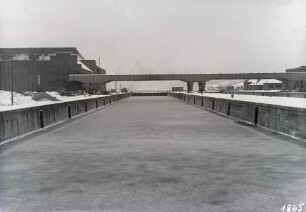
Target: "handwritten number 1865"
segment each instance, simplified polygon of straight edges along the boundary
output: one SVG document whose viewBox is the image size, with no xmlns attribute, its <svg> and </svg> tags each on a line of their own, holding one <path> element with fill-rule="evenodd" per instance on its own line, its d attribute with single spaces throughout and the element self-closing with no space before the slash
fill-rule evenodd
<svg viewBox="0 0 306 212">
<path fill-rule="evenodd" d="M 280 210 L 283 212 L 301 212 L 303 211 L 303 207 L 304 203 L 302 203 L 298 205 L 298 207 L 295 205 L 288 204 L 287 207 L 285 204 Z"/>
</svg>

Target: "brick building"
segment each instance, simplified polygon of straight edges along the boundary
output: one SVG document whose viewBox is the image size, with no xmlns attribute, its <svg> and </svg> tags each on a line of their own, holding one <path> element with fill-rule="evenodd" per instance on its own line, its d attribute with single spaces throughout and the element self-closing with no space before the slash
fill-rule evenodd
<svg viewBox="0 0 306 212">
<path fill-rule="evenodd" d="M 105 74 L 106 71 L 98 67 L 95 60 L 85 60 L 76 48 L 67 48 L 0 48 L 0 90 L 12 90 L 12 82 L 14 91 L 20 92 L 27 91 L 59 91 L 82 90 L 90 91 L 95 90 L 102 90 L 105 89 L 98 85 L 88 85 L 77 82 L 72 82 L 68 81 L 69 74 L 90 74 L 94 73 Z"/>
</svg>

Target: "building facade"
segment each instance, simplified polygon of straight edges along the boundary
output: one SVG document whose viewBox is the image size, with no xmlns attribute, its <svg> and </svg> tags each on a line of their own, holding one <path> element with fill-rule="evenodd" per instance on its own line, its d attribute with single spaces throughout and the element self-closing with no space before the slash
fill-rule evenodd
<svg viewBox="0 0 306 212">
<path fill-rule="evenodd" d="M 306 92 L 306 80 L 292 80 L 287 82 L 289 90 L 295 91 Z M 301 67 L 289 69 L 286 70 L 286 72 L 306 72 L 306 66 L 301 66 Z"/>
<path fill-rule="evenodd" d="M 92 74 L 94 73 L 105 74 L 106 71 L 98 67 L 95 60 L 85 60 L 76 48 L 0 48 L 0 90 L 13 90 L 18 92 L 31 91 L 60 91 L 58 92 L 81 90 L 91 91 L 103 89 L 97 85 L 88 85 L 77 82 L 68 81 L 69 74 Z"/>
</svg>

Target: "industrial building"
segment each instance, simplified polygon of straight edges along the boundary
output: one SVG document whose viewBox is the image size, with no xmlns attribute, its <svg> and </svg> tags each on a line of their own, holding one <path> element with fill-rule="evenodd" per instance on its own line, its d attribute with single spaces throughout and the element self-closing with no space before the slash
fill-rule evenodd
<svg viewBox="0 0 306 212">
<path fill-rule="evenodd" d="M 95 60 L 86 60 L 75 47 L 62 47 L 58 48 L 0 48 L 0 90 L 13 90 L 18 92 L 31 91 L 57 91 L 61 92 L 81 90 L 92 91 L 105 89 L 98 85 L 83 84 L 79 82 L 74 82 L 68 81 L 69 74 L 92 74 L 96 73 L 105 75 L 106 71 L 97 66 Z"/>
<path fill-rule="evenodd" d="M 244 83 L 244 90 L 271 90 L 290 91 L 305 92 L 306 90 L 306 80 L 303 79 L 299 80 L 289 80 L 281 79 L 283 80 L 271 79 L 249 79 L 251 80 L 246 80 Z M 297 68 L 287 69 L 286 72 L 293 73 L 306 72 L 306 66 L 302 66 Z"/>
<path fill-rule="evenodd" d="M 306 80 L 300 79 L 302 80 L 298 80 L 288 81 L 288 89 L 291 90 L 297 91 L 306 92 Z M 287 69 L 286 72 L 306 72 L 306 66 L 301 66 L 297 68 Z"/>
</svg>

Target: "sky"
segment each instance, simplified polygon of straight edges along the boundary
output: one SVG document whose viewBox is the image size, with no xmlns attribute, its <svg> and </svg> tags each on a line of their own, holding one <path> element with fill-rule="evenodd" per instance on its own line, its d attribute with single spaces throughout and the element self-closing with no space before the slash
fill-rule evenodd
<svg viewBox="0 0 306 212">
<path fill-rule="evenodd" d="M 306 65 L 306 0 L 140 0 L 49 0 L 0 0 L 0 47 L 77 47 L 83 56 L 87 59 L 96 59 L 101 58 L 101 67 L 105 68 L 110 74 L 131 73 L 205 73 L 250 72 L 279 72 L 291 68 Z"/>
</svg>

